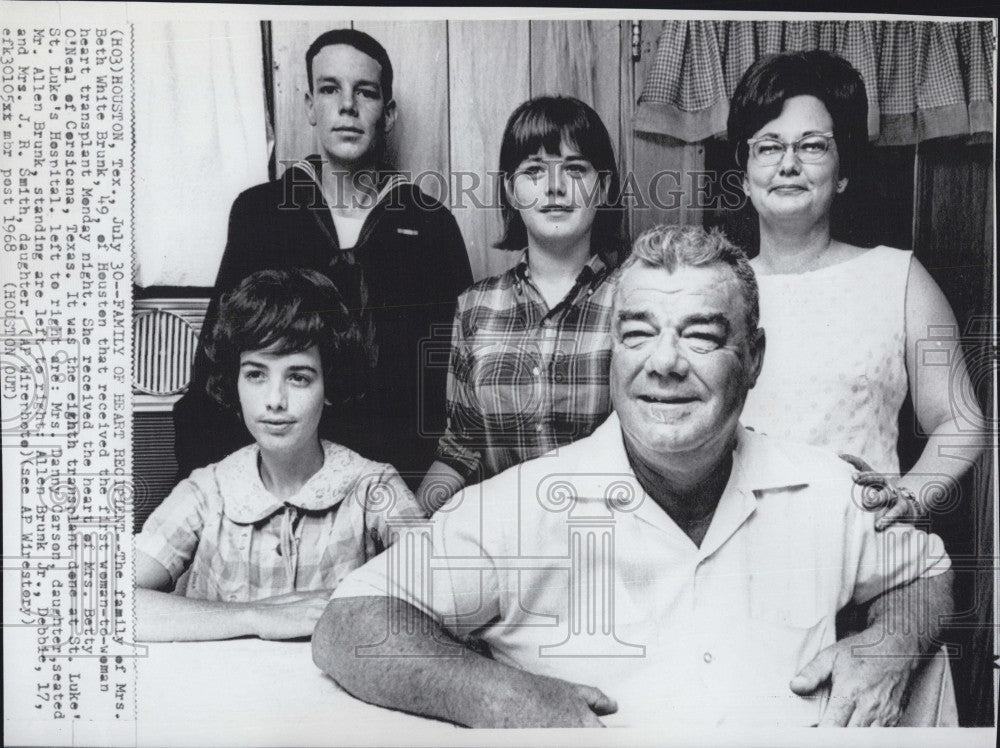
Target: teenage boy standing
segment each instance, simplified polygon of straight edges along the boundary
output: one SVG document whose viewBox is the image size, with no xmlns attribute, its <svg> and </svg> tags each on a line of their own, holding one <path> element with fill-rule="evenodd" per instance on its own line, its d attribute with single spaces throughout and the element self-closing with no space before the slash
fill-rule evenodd
<svg viewBox="0 0 1000 748">
<path fill-rule="evenodd" d="M 309 121 L 316 131 L 321 153 L 291 166 L 277 180 L 248 189 L 236 199 L 231 210 L 227 243 L 205 322 L 214 322 L 220 295 L 259 269 L 300 266 L 315 269 L 331 278 L 366 333 L 372 369 L 365 397 L 349 409 L 351 416 L 321 425 L 322 435 L 378 461 L 391 463 L 415 487 L 434 454 L 437 436 L 444 430 L 446 371 L 423 366 L 420 342 L 431 336 L 433 325 L 451 326 L 457 295 L 473 281 L 461 232 L 448 209 L 397 174 L 380 169 L 386 139 L 398 114 L 392 92 L 393 68 L 384 47 L 369 35 L 349 28 L 325 32 L 313 42 L 306 55 L 309 89 L 305 99 Z M 175 405 L 176 450 L 180 475 L 217 460 L 251 440 L 248 432 L 234 416 L 217 408 L 204 391 L 208 359 L 200 345 L 188 393 Z"/>
</svg>

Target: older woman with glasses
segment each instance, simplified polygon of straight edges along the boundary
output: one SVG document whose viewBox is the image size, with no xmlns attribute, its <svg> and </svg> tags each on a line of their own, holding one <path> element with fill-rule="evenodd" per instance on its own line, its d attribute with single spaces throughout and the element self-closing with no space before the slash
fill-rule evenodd
<svg viewBox="0 0 1000 748">
<path fill-rule="evenodd" d="M 752 262 L 760 284 L 761 326 L 765 329 L 767 350 L 761 375 L 746 404 L 742 422 L 770 435 L 827 446 L 870 462 L 858 482 L 870 486 L 865 501 L 890 507 L 877 522 L 883 527 L 898 519 L 916 519 L 935 506 L 980 453 L 981 431 L 956 421 L 952 401 L 972 391 L 957 336 L 934 337 L 934 331 L 955 327 L 955 316 L 939 287 L 911 252 L 881 246 L 866 250 L 831 237 L 831 208 L 860 167 L 867 142 L 867 102 L 863 79 L 848 62 L 828 52 L 812 51 L 767 56 L 750 67 L 734 93 L 727 130 L 743 175 L 742 184 L 759 222 L 760 252 Z M 918 461 L 908 473 L 900 476 L 897 452 L 898 414 L 909 387 L 921 428 L 930 437 Z"/>
</svg>

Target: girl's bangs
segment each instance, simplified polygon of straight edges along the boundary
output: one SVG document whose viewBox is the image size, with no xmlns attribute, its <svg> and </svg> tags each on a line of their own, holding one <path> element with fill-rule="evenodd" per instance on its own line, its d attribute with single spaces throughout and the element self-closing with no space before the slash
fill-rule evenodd
<svg viewBox="0 0 1000 748">
<path fill-rule="evenodd" d="M 319 343 L 322 333 L 323 321 L 315 314 L 300 314 L 298 309 L 289 309 L 283 320 L 272 312 L 264 311 L 248 322 L 237 342 L 237 348 L 241 353 L 253 350 L 273 349 L 272 352 L 279 355 L 302 352 Z"/>
<path fill-rule="evenodd" d="M 513 130 L 517 164 L 541 150 L 552 155 L 560 155 L 563 142 L 569 147 L 579 151 L 579 136 L 586 126 L 586 122 L 577 121 L 577 118 L 559 121 L 552 117 L 550 113 L 544 110 L 527 111 L 524 117 Z"/>
</svg>

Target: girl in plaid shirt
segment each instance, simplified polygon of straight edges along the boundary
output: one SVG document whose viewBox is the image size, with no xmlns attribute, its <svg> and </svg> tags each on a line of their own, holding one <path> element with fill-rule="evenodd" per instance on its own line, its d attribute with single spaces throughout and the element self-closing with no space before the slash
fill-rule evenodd
<svg viewBox="0 0 1000 748">
<path fill-rule="evenodd" d="M 256 442 L 214 464 L 197 470 L 179 484 L 149 518 L 136 540 L 137 633 L 142 640 L 216 639 L 250 635 L 276 639 L 310 635 L 332 591 L 347 573 L 384 549 L 389 539 L 388 522 L 402 516 L 421 516 L 411 494 L 392 466 L 369 461 L 344 447 L 319 439 L 319 425 L 326 406 L 345 402 L 361 391 L 366 355 L 358 330 L 333 284 L 322 274 L 304 268 L 255 272 L 224 298 L 207 347 L 214 369 L 208 383 L 210 395 L 237 412 Z"/>
<path fill-rule="evenodd" d="M 437 457 L 417 492 L 418 502 L 432 512 L 457 490 L 590 434 L 611 412 L 608 383 L 612 289 L 609 277 L 628 244 L 624 237 L 619 175 L 609 134 L 597 113 L 585 103 L 571 97 L 539 97 L 523 103 L 510 116 L 501 143 L 499 196 L 505 231 L 496 247 L 522 252 L 518 263 L 506 273 L 477 282 L 459 297 L 453 330 L 447 389 L 448 427 L 439 442 Z"/>
</svg>

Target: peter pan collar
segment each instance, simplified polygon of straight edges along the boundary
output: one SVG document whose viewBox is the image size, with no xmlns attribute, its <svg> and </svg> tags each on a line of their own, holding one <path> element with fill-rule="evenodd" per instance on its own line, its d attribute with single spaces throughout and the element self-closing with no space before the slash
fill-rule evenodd
<svg viewBox="0 0 1000 748">
<path fill-rule="evenodd" d="M 258 467 L 259 449 L 256 444 L 250 445 L 230 455 L 215 465 L 216 478 L 223 501 L 223 513 L 231 520 L 240 524 L 253 524 L 265 519 L 289 505 L 308 511 L 325 511 L 340 503 L 351 491 L 361 471 L 361 456 L 337 444 L 323 441 L 324 461 L 322 467 L 310 478 L 294 496 L 281 500 L 266 490 L 261 479 Z"/>
</svg>

